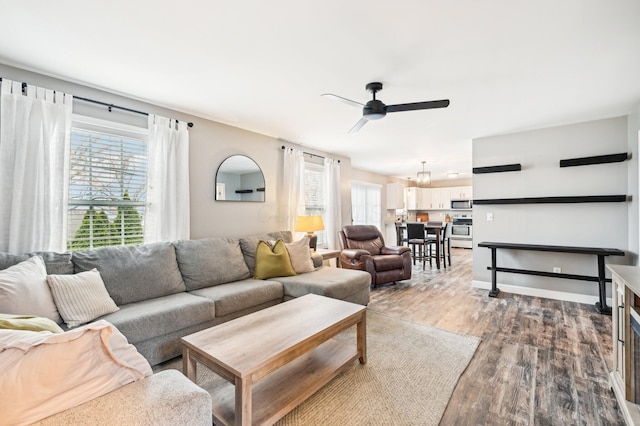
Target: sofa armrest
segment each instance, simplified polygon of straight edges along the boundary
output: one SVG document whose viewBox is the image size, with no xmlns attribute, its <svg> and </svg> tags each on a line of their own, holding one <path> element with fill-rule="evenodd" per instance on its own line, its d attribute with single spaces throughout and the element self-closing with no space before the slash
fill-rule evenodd
<svg viewBox="0 0 640 426">
<path fill-rule="evenodd" d="M 165 370 L 124 386 L 112 392 L 68 410 L 62 412 L 44 419 L 36 424 L 41 425 L 134 425 L 211 425 L 212 419 L 212 403 L 211 396 L 203 389 L 199 387 L 177 370 Z"/>
<path fill-rule="evenodd" d="M 409 252 L 412 250 L 408 247 L 404 246 L 386 246 L 381 248 L 381 254 L 386 255 L 400 255 L 405 252 Z"/>
<path fill-rule="evenodd" d="M 323 261 L 324 261 L 321 254 L 314 252 L 312 252 L 311 256 L 314 266 L 314 268 L 317 268 L 323 265 Z"/>
</svg>

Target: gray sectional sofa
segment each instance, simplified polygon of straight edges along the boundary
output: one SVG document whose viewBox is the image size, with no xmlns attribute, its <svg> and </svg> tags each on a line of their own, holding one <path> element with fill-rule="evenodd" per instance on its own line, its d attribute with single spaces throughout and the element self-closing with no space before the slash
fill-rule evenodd
<svg viewBox="0 0 640 426">
<path fill-rule="evenodd" d="M 292 241 L 291 232 L 285 231 L 238 239 L 213 238 L 117 247 L 109 247 L 70 253 L 39 253 L 43 258 L 49 274 L 71 274 L 98 268 L 108 292 L 120 309 L 101 318 L 113 323 L 153 366 L 177 356 L 181 354 L 180 337 L 309 293 L 313 293 L 365 305 L 369 303 L 370 276 L 367 272 L 322 266 L 321 256 L 313 256 L 317 270 L 299 275 L 262 280 L 253 279 L 256 247 L 260 239 Z M 31 254 L 16 255 L 0 253 L 0 270 L 29 258 Z"/>
</svg>

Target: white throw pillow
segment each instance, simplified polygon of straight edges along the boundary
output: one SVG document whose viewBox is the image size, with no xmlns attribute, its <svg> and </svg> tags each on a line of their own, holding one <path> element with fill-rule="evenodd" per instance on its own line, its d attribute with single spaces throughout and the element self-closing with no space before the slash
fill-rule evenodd
<svg viewBox="0 0 640 426">
<path fill-rule="evenodd" d="M 1 424 L 29 424 L 92 400 L 130 383 L 152 374 L 150 365 L 114 326 L 106 321 L 101 320 L 64 333 L 53 334 L 47 331 L 37 332 L 0 329 L 0 396 Z"/>
<path fill-rule="evenodd" d="M 39 316 L 50 319 L 60 324 L 62 320 L 59 314 L 46 281 L 47 273 L 43 259 L 39 256 L 34 256 L 27 260 L 0 271 L 0 312 L 6 314 Z"/>
<path fill-rule="evenodd" d="M 108 293 L 98 270 L 94 268 L 92 270 L 71 275 L 49 275 L 46 279 L 60 314 L 69 328 L 73 328 L 102 316 L 120 310 Z"/>
<path fill-rule="evenodd" d="M 311 257 L 311 253 L 309 245 L 309 236 L 305 236 L 301 239 L 291 243 L 285 243 L 293 268 L 297 274 L 304 273 L 313 271 L 315 269 L 313 261 Z"/>
</svg>

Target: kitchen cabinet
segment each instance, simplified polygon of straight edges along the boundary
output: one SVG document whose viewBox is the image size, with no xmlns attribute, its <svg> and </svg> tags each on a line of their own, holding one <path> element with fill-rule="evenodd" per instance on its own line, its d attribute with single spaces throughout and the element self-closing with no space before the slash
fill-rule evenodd
<svg viewBox="0 0 640 426">
<path fill-rule="evenodd" d="M 450 200 L 472 200 L 473 198 L 472 190 L 472 186 L 458 186 L 454 187 L 450 187 Z"/>
<path fill-rule="evenodd" d="M 437 210 L 441 210 L 445 209 L 447 210 L 451 208 L 451 196 L 450 187 L 446 187 L 442 188 L 431 188 L 431 209 Z"/>
<path fill-rule="evenodd" d="M 427 210 L 432 209 L 431 202 L 431 189 L 425 188 L 409 187 L 411 188 L 405 188 L 405 202 L 408 210 Z"/>
<path fill-rule="evenodd" d="M 404 197 L 407 210 L 451 210 L 451 200 L 472 200 L 472 186 L 461 186 L 459 187 L 420 188 L 414 187 L 404 188 Z"/>
<path fill-rule="evenodd" d="M 416 203 L 417 205 L 417 210 L 429 210 L 431 207 L 431 202 L 432 198 L 430 189 L 426 188 L 416 188 L 416 195 L 417 199 Z"/>
<path fill-rule="evenodd" d="M 405 201 L 406 209 L 409 210 L 417 210 L 417 189 L 419 188 L 413 187 L 409 187 L 404 189 L 405 193 Z"/>
<path fill-rule="evenodd" d="M 404 209 L 404 186 L 399 183 L 390 183 L 386 185 L 386 209 Z"/>
</svg>

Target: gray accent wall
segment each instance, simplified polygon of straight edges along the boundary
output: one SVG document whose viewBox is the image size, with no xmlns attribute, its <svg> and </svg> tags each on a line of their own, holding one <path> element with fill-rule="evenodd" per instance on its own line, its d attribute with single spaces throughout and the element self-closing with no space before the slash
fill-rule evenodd
<svg viewBox="0 0 640 426">
<path fill-rule="evenodd" d="M 518 163 L 522 165 L 522 171 L 473 175 L 474 199 L 565 196 L 612 195 L 627 194 L 630 186 L 629 170 L 637 170 L 637 160 L 606 164 L 560 168 L 559 160 L 626 152 L 629 148 L 627 116 L 497 136 L 473 139 L 473 167 L 484 167 Z M 473 281 L 484 283 L 490 282 L 490 249 L 476 247 L 478 243 L 483 241 L 618 248 L 625 251 L 629 248 L 630 214 L 635 216 L 635 243 L 637 253 L 637 205 L 625 203 L 548 204 L 473 205 L 474 226 Z M 596 256 L 498 250 L 498 266 L 553 272 L 553 267 L 560 267 L 563 273 L 590 275 L 597 275 Z M 505 273 L 498 273 L 498 284 L 522 287 L 524 294 L 536 294 L 530 289 L 591 296 L 597 296 L 597 284 L 588 282 Z M 612 257 L 607 260 L 611 263 L 629 263 L 626 257 Z M 493 214 L 493 221 L 488 221 L 487 214 Z M 634 190 L 637 195 L 637 176 Z"/>
</svg>

